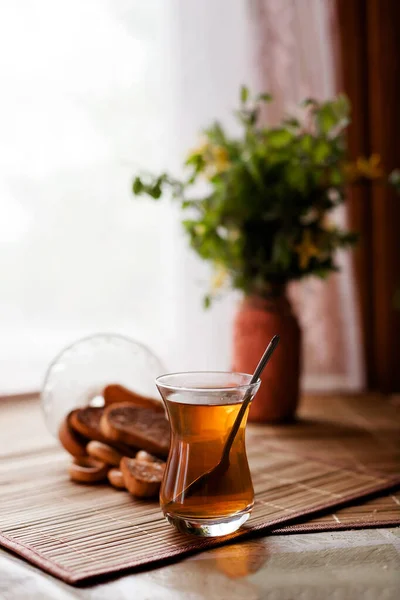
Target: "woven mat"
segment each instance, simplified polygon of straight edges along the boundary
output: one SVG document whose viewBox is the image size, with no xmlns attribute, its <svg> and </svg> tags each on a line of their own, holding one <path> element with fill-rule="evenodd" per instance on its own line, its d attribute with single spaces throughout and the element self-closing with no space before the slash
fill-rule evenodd
<svg viewBox="0 0 400 600">
<path fill-rule="evenodd" d="M 364 529 L 369 528 L 400 526 L 400 493 L 398 490 L 370 500 L 361 502 L 359 500 L 348 507 L 337 510 L 333 513 L 325 514 L 317 518 L 303 520 L 291 525 L 274 529 L 270 534 L 311 533 L 321 531 Z"/>
<path fill-rule="evenodd" d="M 49 572 L 70 583 L 76 583 L 101 575 L 120 572 L 130 568 L 157 563 L 216 545 L 220 540 L 203 540 L 180 534 L 164 521 L 157 504 L 135 500 L 126 493 L 117 491 L 105 486 L 82 486 L 70 483 L 66 475 L 67 460 L 63 452 L 45 451 L 4 462 L 0 467 L 0 528 L 2 532 L 1 543 Z M 249 525 L 233 535 L 229 539 L 282 526 L 307 515 L 311 515 L 390 488 L 396 483 L 392 478 L 347 470 L 273 449 L 260 442 L 250 448 L 250 459 L 256 496 L 256 502 Z"/>
<path fill-rule="evenodd" d="M 134 568 L 153 566 L 177 559 L 185 555 L 257 532 L 289 532 L 400 523 L 400 498 L 398 493 L 387 494 L 400 485 L 400 477 L 396 476 L 398 451 L 395 433 L 398 423 L 389 410 L 383 423 L 382 406 L 377 409 L 381 421 L 371 430 L 370 426 L 375 408 L 367 418 L 368 404 L 355 411 L 353 402 L 352 413 L 346 414 L 347 403 L 333 415 L 318 415 L 320 404 L 304 414 L 304 420 L 298 424 L 284 428 L 251 427 L 249 431 L 248 451 L 256 494 L 255 508 L 247 525 L 238 532 L 222 540 L 203 540 L 180 534 L 165 522 L 156 503 L 143 502 L 105 486 L 82 486 L 69 482 L 66 473 L 67 456 L 51 447 L 37 447 L 30 452 L 13 453 L 0 463 L 0 543 L 47 571 L 69 583 L 75 584 Z M 360 500 L 384 493 L 384 496 L 360 505 Z"/>
<path fill-rule="evenodd" d="M 345 468 L 397 476 L 400 472 L 400 399 L 389 399 L 382 396 L 367 395 L 354 397 L 336 396 L 309 397 L 303 404 L 299 421 L 291 426 L 276 426 L 267 428 L 252 426 L 251 436 L 268 438 L 268 445 L 314 458 L 341 466 Z"/>
</svg>

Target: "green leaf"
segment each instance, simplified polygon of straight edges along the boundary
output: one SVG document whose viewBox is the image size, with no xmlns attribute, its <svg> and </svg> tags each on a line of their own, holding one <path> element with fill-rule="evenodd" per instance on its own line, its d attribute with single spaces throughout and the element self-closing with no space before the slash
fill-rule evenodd
<svg viewBox="0 0 400 600">
<path fill-rule="evenodd" d="M 337 125 L 339 120 L 337 116 L 331 103 L 324 103 L 315 113 L 316 122 L 320 132 L 324 135 L 328 135 L 333 128 Z"/>
<path fill-rule="evenodd" d="M 158 199 L 160 198 L 162 194 L 161 185 L 158 183 L 157 183 L 150 189 L 149 190 L 149 195 L 154 199 Z"/>
<path fill-rule="evenodd" d="M 344 94 L 339 94 L 334 102 L 336 112 L 340 120 L 341 119 L 345 119 L 349 120 L 349 116 L 351 111 L 350 103 L 348 97 Z"/>
<path fill-rule="evenodd" d="M 247 101 L 249 96 L 249 92 L 248 88 L 244 85 L 242 85 L 240 91 L 240 97 L 242 104 L 245 104 Z"/>
<path fill-rule="evenodd" d="M 233 112 L 234 114 L 241 124 L 242 124 L 246 127 L 253 126 L 257 122 L 259 114 L 259 109 L 260 108 L 256 107 L 252 109 L 241 109 Z"/>
<path fill-rule="evenodd" d="M 144 189 L 144 187 L 140 177 L 136 177 L 133 182 L 132 189 L 134 195 L 138 195 L 142 193 Z"/>
<path fill-rule="evenodd" d="M 310 153 L 313 147 L 314 141 L 314 139 L 312 135 L 308 134 L 303 134 L 299 140 L 299 145 L 301 149 L 302 150 L 307 153 Z"/>
<path fill-rule="evenodd" d="M 256 96 L 256 100 L 258 101 L 262 101 L 263 102 L 268 103 L 272 102 L 273 98 L 271 94 L 265 93 L 261 93 Z"/>
<path fill-rule="evenodd" d="M 250 159 L 247 163 L 247 165 L 249 172 L 259 188 L 263 193 L 265 188 L 264 185 L 257 161 L 253 159 L 255 158 L 250 158 Z"/>
<path fill-rule="evenodd" d="M 183 227 L 185 228 L 187 232 L 191 232 L 196 224 L 198 222 L 192 219 L 192 220 L 185 219 L 187 220 L 183 220 L 182 223 Z"/>
<path fill-rule="evenodd" d="M 317 268 L 313 270 L 313 274 L 319 278 L 323 280 L 327 279 L 327 278 L 330 274 L 332 270 L 336 270 L 334 269 L 328 268 L 324 268 L 320 267 L 322 268 Z"/>
<path fill-rule="evenodd" d="M 255 125 L 257 123 L 259 115 L 259 110 L 257 106 L 256 108 L 255 108 L 248 113 L 248 121 L 251 126 Z"/>
<path fill-rule="evenodd" d="M 293 140 L 293 134 L 286 129 L 272 129 L 268 134 L 268 138 L 267 138 L 269 146 L 276 148 L 283 148 Z"/>
<path fill-rule="evenodd" d="M 185 166 L 189 166 L 192 165 L 196 167 L 198 165 L 202 158 L 202 156 L 199 152 L 198 154 L 192 154 L 188 157 L 184 163 Z"/>
<path fill-rule="evenodd" d="M 203 299 L 203 305 L 204 309 L 208 309 L 211 305 L 211 296 L 209 295 L 205 295 Z"/>
<path fill-rule="evenodd" d="M 306 191 L 307 179 L 307 173 L 301 164 L 293 164 L 288 167 L 286 175 L 287 180 L 291 187 L 302 192 Z"/>
<path fill-rule="evenodd" d="M 318 102 L 313 98 L 310 97 L 305 99 L 301 102 L 300 101 L 300 106 L 305 107 L 309 107 L 311 106 L 316 107 L 318 106 Z"/>
<path fill-rule="evenodd" d="M 294 128 L 296 128 L 300 127 L 300 123 L 299 120 L 293 117 L 288 117 L 283 120 L 283 123 L 289 127 Z"/>
<path fill-rule="evenodd" d="M 331 152 L 331 147 L 329 143 L 326 139 L 317 139 L 313 149 L 313 156 L 314 160 L 317 164 L 324 163 L 329 156 Z"/>
<path fill-rule="evenodd" d="M 341 186 L 344 182 L 344 175 L 342 171 L 338 168 L 332 167 L 330 171 L 330 184 L 335 187 L 336 186 Z"/>
<path fill-rule="evenodd" d="M 218 145 L 225 146 L 226 144 L 226 136 L 224 131 L 220 123 L 217 120 L 212 126 L 204 131 L 205 135 L 209 138 L 210 141 Z"/>
</svg>

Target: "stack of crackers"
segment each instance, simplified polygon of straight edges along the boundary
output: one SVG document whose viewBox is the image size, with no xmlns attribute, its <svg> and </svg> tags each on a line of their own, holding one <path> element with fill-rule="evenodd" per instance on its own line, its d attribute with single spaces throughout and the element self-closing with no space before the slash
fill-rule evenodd
<svg viewBox="0 0 400 600">
<path fill-rule="evenodd" d="M 89 406 L 71 411 L 62 422 L 59 431 L 59 439 L 64 448 L 72 455 L 73 459 L 69 467 L 69 475 L 71 480 L 81 483 L 91 484 L 108 481 L 114 488 L 125 489 L 138 498 L 152 498 L 158 495 L 170 444 L 170 428 L 161 402 L 155 399 L 142 396 L 120 385 L 108 385 L 103 391 L 104 407 L 95 407 Z"/>
</svg>

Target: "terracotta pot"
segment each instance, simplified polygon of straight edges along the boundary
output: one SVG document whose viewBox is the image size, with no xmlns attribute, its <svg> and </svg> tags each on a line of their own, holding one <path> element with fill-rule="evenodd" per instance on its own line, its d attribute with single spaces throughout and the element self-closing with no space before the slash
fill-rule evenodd
<svg viewBox="0 0 400 600">
<path fill-rule="evenodd" d="M 291 307 L 284 290 L 279 295 L 266 298 L 255 296 L 246 297 L 238 310 L 234 323 L 233 356 L 233 370 L 239 372 L 252 373 L 271 338 L 275 334 L 279 334 L 281 338 L 280 343 L 263 374 L 262 383 L 256 397 L 252 403 L 249 415 L 249 421 L 268 423 L 290 421 L 294 419 L 299 399 L 299 387 L 301 355 L 301 332 L 297 319 L 292 312 Z"/>
</svg>

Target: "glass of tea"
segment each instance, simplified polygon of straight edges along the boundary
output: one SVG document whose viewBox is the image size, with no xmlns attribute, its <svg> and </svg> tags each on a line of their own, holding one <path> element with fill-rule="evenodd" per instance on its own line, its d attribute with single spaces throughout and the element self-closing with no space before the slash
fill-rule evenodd
<svg viewBox="0 0 400 600">
<path fill-rule="evenodd" d="M 155 380 L 167 410 L 171 428 L 171 446 L 160 494 L 161 508 L 168 521 L 182 532 L 211 537 L 224 535 L 234 532 L 248 519 L 254 503 L 254 492 L 245 448 L 245 431 L 248 408 L 244 415 L 223 470 L 218 472 L 218 477 L 204 477 L 195 485 L 191 485 L 200 477 L 214 468 L 221 460 L 226 442 L 244 399 L 255 395 L 260 385 L 260 381 L 250 385 L 251 375 L 227 372 L 191 372 L 164 375 Z"/>
</svg>

